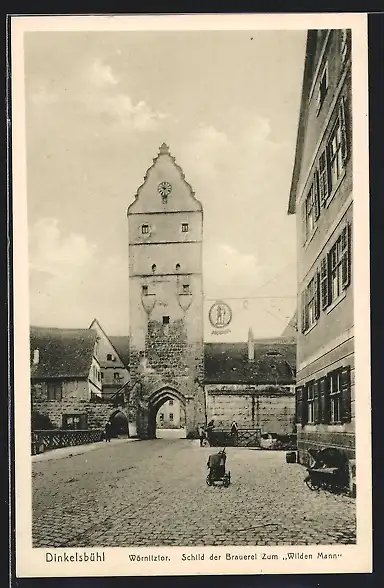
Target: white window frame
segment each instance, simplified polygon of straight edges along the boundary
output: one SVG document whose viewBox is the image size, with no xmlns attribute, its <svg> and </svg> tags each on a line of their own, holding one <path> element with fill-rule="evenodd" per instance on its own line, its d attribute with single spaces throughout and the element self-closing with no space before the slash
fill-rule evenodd
<svg viewBox="0 0 384 588">
<path fill-rule="evenodd" d="M 338 116 L 327 143 L 328 155 L 329 176 L 331 187 L 331 192 L 333 192 L 343 174 L 345 168 L 342 153 L 342 134 L 340 117 Z"/>
<path fill-rule="evenodd" d="M 323 67 L 321 71 L 321 75 L 319 76 L 319 80 L 317 98 L 317 106 L 316 115 L 318 116 L 320 112 L 326 96 L 328 92 L 328 62 L 326 62 Z"/>
<path fill-rule="evenodd" d="M 340 424 L 342 421 L 342 402 L 341 379 L 341 370 L 335 370 L 329 374 L 329 424 Z"/>
</svg>

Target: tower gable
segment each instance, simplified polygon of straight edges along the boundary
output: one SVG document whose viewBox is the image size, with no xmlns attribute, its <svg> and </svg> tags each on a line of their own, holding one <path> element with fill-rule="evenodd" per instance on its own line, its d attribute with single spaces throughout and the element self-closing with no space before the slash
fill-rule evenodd
<svg viewBox="0 0 384 588">
<path fill-rule="evenodd" d="M 181 167 L 176 164 L 175 159 L 170 153 L 167 145 L 164 142 L 160 147 L 158 155 L 153 160 L 153 164 L 147 171 L 144 177 L 144 183 L 139 187 L 135 197 L 135 201 L 128 207 L 128 214 L 137 214 L 150 212 L 155 213 L 177 212 L 186 211 L 195 212 L 202 211 L 202 205 L 197 199 L 189 183 L 185 180 L 185 176 Z"/>
</svg>

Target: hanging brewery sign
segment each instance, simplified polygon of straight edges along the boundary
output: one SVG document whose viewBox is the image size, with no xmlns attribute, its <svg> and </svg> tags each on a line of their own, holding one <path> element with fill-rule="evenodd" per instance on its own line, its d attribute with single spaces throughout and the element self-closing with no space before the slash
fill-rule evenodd
<svg viewBox="0 0 384 588">
<path fill-rule="evenodd" d="M 214 302 L 209 311 L 209 320 L 211 324 L 217 331 L 213 332 L 216 334 L 223 334 L 230 331 L 226 328 L 230 323 L 232 319 L 232 311 L 228 304 L 222 301 Z"/>
</svg>

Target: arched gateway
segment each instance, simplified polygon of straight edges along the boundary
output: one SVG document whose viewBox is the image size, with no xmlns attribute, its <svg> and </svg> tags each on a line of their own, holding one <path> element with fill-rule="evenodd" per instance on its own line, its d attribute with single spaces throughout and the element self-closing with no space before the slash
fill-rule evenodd
<svg viewBox="0 0 384 588">
<path fill-rule="evenodd" d="M 150 438 L 156 438 L 156 416 L 158 411 L 165 402 L 169 400 L 175 400 L 179 401 L 180 405 L 185 412 L 186 410 L 186 400 L 183 395 L 176 390 L 172 388 L 168 387 L 164 387 L 156 392 L 149 398 L 148 405 L 148 434 Z"/>
<path fill-rule="evenodd" d="M 198 424 L 204 424 L 204 394 L 201 382 L 203 371 L 203 301 L 202 256 L 203 213 L 201 203 L 197 200 L 191 187 L 186 181 L 183 172 L 170 154 L 167 146 L 163 143 L 135 196 L 135 201 L 128 207 L 129 245 L 129 305 L 130 327 L 130 369 L 132 381 L 141 382 L 135 393 L 138 435 L 143 438 L 153 438 L 155 434 L 155 420 L 157 410 L 166 399 L 177 398 L 185 410 L 187 436 L 196 436 Z"/>
</svg>

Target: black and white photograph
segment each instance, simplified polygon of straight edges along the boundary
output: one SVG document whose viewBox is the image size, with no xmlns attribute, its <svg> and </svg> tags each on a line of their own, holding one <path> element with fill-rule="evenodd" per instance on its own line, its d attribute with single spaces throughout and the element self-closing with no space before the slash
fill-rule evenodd
<svg viewBox="0 0 384 588">
<path fill-rule="evenodd" d="M 15 384 L 16 556 L 19 576 L 132 575 L 370 572 L 371 562 L 368 172 L 366 14 L 286 15 L 12 17 L 12 38 Z"/>
</svg>

